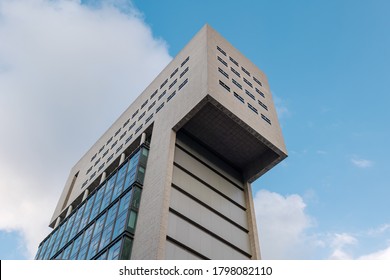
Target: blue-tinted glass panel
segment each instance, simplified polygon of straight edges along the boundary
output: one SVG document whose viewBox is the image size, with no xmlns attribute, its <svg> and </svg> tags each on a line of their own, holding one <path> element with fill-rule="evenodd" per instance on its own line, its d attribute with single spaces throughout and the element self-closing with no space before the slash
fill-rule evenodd
<svg viewBox="0 0 390 280">
<path fill-rule="evenodd" d="M 86 205 L 85 207 L 84 214 L 81 220 L 79 230 L 82 230 L 86 225 L 89 219 L 89 218 L 92 208 L 94 201 L 95 196 L 93 194 L 87 201 L 85 205 Z"/>
<path fill-rule="evenodd" d="M 75 215 L 76 215 L 76 217 L 73 224 L 71 233 L 69 237 L 71 239 L 79 232 L 79 228 L 82 216 L 83 216 L 84 209 L 85 207 L 85 202 L 77 211 Z"/>
<path fill-rule="evenodd" d="M 129 260 L 130 258 L 132 246 L 132 239 L 125 237 L 123 243 L 123 247 L 120 259 L 123 260 Z"/>
<path fill-rule="evenodd" d="M 124 231 L 126 222 L 127 212 L 125 212 L 123 213 L 116 218 L 114 229 L 112 239 L 115 239 L 120 234 Z"/>
<path fill-rule="evenodd" d="M 122 242 L 122 240 L 120 240 L 118 241 L 108 249 L 108 254 L 107 259 L 110 260 L 118 260 L 119 258 L 120 251 Z"/>
<path fill-rule="evenodd" d="M 105 191 L 105 185 L 104 185 L 96 192 L 95 196 L 96 196 L 91 212 L 89 219 L 89 221 L 92 221 L 97 216 L 99 212 L 100 206 L 102 199 L 102 197 Z"/>
<path fill-rule="evenodd" d="M 107 251 L 104 252 L 104 253 L 99 256 L 96 260 L 107 260 Z"/>
<path fill-rule="evenodd" d="M 76 238 L 73 244 L 72 253 L 71 251 L 70 258 L 68 259 L 75 260 L 77 257 L 77 255 L 79 251 L 83 236 L 83 234 L 80 235 L 80 236 Z"/>
<path fill-rule="evenodd" d="M 115 174 L 107 181 L 106 188 L 103 198 L 99 213 L 100 212 L 102 212 L 108 205 L 111 201 L 112 192 L 114 187 L 116 178 L 116 174 Z"/>
<path fill-rule="evenodd" d="M 112 223 L 104 227 L 104 229 L 102 233 L 102 236 L 99 247 L 99 251 L 101 251 L 104 247 L 108 245 L 108 244 L 111 240 L 111 237 L 113 232 L 114 224 Z"/>
<path fill-rule="evenodd" d="M 60 247 L 61 248 L 69 241 L 69 237 L 73 224 L 73 222 L 75 218 L 75 214 L 72 214 L 69 218 L 67 222 L 67 225 L 65 230 L 63 236 Z"/>
<path fill-rule="evenodd" d="M 62 258 L 64 260 L 68 260 L 69 258 L 70 253 L 72 248 L 73 243 L 72 243 L 68 245 L 65 249 L 63 253 Z"/>
<path fill-rule="evenodd" d="M 44 259 L 49 259 L 51 255 L 50 254 L 52 250 L 54 242 L 55 242 L 58 232 L 58 230 L 56 230 L 52 235 L 50 240 L 50 244 L 49 242 L 48 247 L 45 254 Z"/>
</svg>

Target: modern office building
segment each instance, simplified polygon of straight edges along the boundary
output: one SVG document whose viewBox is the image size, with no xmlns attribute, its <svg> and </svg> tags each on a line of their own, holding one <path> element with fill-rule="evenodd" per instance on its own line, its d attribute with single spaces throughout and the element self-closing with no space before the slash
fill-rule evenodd
<svg viewBox="0 0 390 280">
<path fill-rule="evenodd" d="M 251 188 L 250 184 L 286 157 L 287 153 L 266 77 L 255 65 L 206 24 L 198 33 L 73 167 L 50 222 L 53 231 L 40 244 L 36 259 L 260 259 L 260 253 Z"/>
</svg>

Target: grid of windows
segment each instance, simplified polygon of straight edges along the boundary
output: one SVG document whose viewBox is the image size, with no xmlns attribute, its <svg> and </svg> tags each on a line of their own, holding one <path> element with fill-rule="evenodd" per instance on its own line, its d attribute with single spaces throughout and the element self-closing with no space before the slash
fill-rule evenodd
<svg viewBox="0 0 390 280">
<path fill-rule="evenodd" d="M 97 258 L 108 259 L 129 259 L 131 251 L 132 238 L 134 233 L 141 192 L 144 176 L 148 153 L 147 147 L 141 147 L 138 151 L 116 170 L 111 177 L 104 182 L 94 191 L 89 195 L 87 199 L 74 210 L 40 245 L 35 259 L 93 259 Z"/>
</svg>

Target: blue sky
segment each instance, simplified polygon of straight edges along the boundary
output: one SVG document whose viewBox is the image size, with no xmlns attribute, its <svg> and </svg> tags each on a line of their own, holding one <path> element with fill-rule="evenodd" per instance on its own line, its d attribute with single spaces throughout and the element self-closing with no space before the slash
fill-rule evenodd
<svg viewBox="0 0 390 280">
<path fill-rule="evenodd" d="M 100 87 L 98 91 L 104 105 L 109 99 L 110 113 L 96 110 L 100 103 L 89 104 L 87 98 L 73 99 L 85 104 L 86 120 L 81 122 L 76 118 L 62 122 L 65 117 L 58 114 L 59 125 L 75 126 L 83 142 L 63 143 L 63 131 L 54 125 L 48 125 L 44 131 L 67 147 L 62 154 L 53 147 L 53 151 L 63 159 L 45 182 L 36 179 L 36 185 L 52 183 L 50 194 L 44 201 L 28 201 L 33 209 L 45 202 L 49 210 L 56 205 L 48 201 L 52 198 L 57 199 L 67 176 L 67 171 L 120 114 L 126 106 L 183 47 L 205 23 L 209 24 L 266 73 L 277 106 L 289 157 L 253 184 L 263 258 L 327 259 L 390 258 L 390 198 L 389 129 L 390 112 L 387 107 L 390 103 L 390 3 L 386 1 L 187 1 L 172 0 L 162 1 L 134 0 L 130 6 L 124 1 L 101 2 L 97 1 L 77 2 L 35 0 L 35 7 L 20 0 L 19 6 L 0 0 L 0 102 L 17 102 L 9 96 L 14 89 L 6 78 L 8 73 L 17 68 L 4 50 L 11 49 L 4 41 L 14 34 L 30 38 L 37 38 L 34 32 L 40 31 L 39 27 L 21 30 L 17 15 L 27 11 L 47 16 L 48 21 L 37 22 L 47 24 L 53 16 L 64 19 L 52 28 L 75 30 L 80 36 L 63 37 L 73 41 L 75 64 L 86 51 L 91 56 L 89 62 L 93 61 L 96 44 L 82 45 L 84 41 L 93 41 L 83 31 L 84 25 L 98 28 L 105 37 L 104 29 L 118 33 L 118 42 L 131 35 L 145 41 L 145 46 L 152 46 L 139 57 L 155 57 L 157 62 L 148 61 L 140 73 L 147 77 L 136 87 L 117 80 L 125 66 L 118 67 L 121 72 L 109 71 L 102 74 L 114 81 Z M 27 228 L 0 218 L 0 259 L 30 258 L 36 241 L 48 233 L 40 231 L 38 236 L 31 237 L 32 226 Z M 123 57 L 135 55 L 144 47 L 140 46 L 131 52 L 114 49 Z M 54 98 L 44 98 L 47 109 L 56 105 Z M 84 115 L 79 107 L 70 105 L 64 111 L 74 110 L 76 114 Z M 117 69 L 116 63 L 108 66 L 103 58 L 100 62 L 110 70 Z M 113 44 L 103 40 L 104 50 L 111 50 Z M 7 165 L 21 181 L 25 173 L 19 173 Z M 101 125 L 94 127 L 89 121 L 98 118 Z M 69 22 L 76 18 L 79 25 L 73 29 Z M 2 187 L 2 197 L 10 196 L 6 187 Z M 10 207 L 1 213 L 23 211 Z M 51 51 L 57 55 L 59 46 L 53 44 Z M 42 170 L 47 169 L 47 161 L 41 160 Z M 133 93 L 131 97 L 121 93 L 130 89 Z M 21 183 L 20 192 L 27 188 L 26 183 Z M 55 68 L 59 71 L 57 78 L 63 77 L 62 69 Z M 85 84 L 81 89 L 90 89 L 90 84 Z M 28 179 L 35 180 L 35 175 L 28 174 Z M 122 44 L 134 45 L 131 39 Z M 53 4 L 61 8 L 54 13 Z M 86 48 L 78 52 L 77 45 Z M 99 76 L 91 75 L 91 82 Z M 14 78 L 23 81 L 22 75 Z M 96 52 L 100 57 L 106 52 Z M 15 196 L 14 205 L 19 202 Z M 32 213 L 40 214 L 39 209 Z M 33 142 L 29 148 L 34 150 Z M 134 29 L 142 31 L 132 33 Z M 33 55 L 37 52 L 26 52 Z"/>
</svg>

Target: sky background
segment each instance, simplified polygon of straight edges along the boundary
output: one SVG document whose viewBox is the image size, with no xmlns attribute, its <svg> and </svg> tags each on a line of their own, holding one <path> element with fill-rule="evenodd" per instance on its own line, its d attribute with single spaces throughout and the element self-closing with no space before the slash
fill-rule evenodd
<svg viewBox="0 0 390 280">
<path fill-rule="evenodd" d="M 51 231 L 47 226 L 71 168 L 87 150 L 184 46 L 207 22 L 262 70 L 268 77 L 289 154 L 287 159 L 252 184 L 262 255 L 264 259 L 390 259 L 390 153 L 389 144 L 390 96 L 390 1 L 248 1 L 220 1 L 140 0 L 128 1 L 0 0 L 0 259 L 32 259 L 39 243 Z"/>
</svg>

